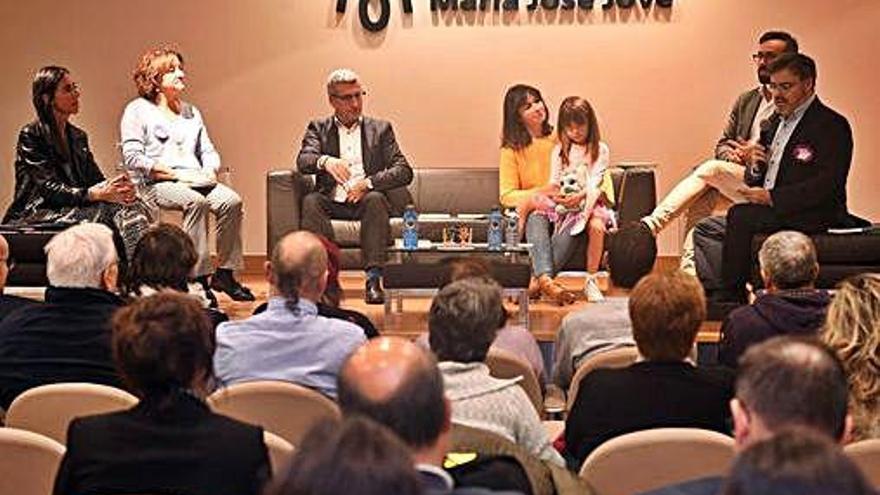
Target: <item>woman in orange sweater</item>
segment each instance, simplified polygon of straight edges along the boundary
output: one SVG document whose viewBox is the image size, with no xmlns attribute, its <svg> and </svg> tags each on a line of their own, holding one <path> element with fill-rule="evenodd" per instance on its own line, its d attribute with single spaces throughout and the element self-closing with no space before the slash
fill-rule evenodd
<svg viewBox="0 0 880 495">
<path fill-rule="evenodd" d="M 553 134 L 553 128 L 549 121 L 549 113 L 540 91 L 533 87 L 520 84 L 508 89 L 504 101 L 504 117 L 500 160 L 499 183 L 500 202 L 505 207 L 517 209 L 522 222 L 528 223 L 528 213 L 534 210 L 534 202 L 540 195 L 552 193 L 552 187 L 548 184 L 550 176 L 551 153 L 556 143 Z M 539 293 L 561 305 L 573 303 L 575 295 L 564 289 L 554 278 L 554 262 L 549 229 L 526 228 L 526 240 L 533 245 L 531 254 L 534 277 L 533 283 L 530 287 L 530 294 Z"/>
</svg>

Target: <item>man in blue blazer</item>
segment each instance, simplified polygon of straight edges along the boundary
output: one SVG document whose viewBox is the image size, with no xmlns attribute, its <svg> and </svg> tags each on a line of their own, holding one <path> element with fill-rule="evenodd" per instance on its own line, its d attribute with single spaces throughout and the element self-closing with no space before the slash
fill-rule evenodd
<svg viewBox="0 0 880 495">
<path fill-rule="evenodd" d="M 337 69 L 330 74 L 327 84 L 329 102 L 335 111 L 333 116 L 312 121 L 308 125 L 296 162 L 299 173 L 316 175 L 316 190 L 304 197 L 302 207 L 302 228 L 322 235 L 331 240 L 335 238 L 330 219 L 361 220 L 360 243 L 367 277 L 364 300 L 371 305 L 385 302 L 381 286 L 381 272 L 390 235 L 389 215 L 399 215 L 412 199 L 406 187 L 413 179 L 413 171 L 398 145 L 390 122 L 363 116 L 363 98 L 366 94 L 361 85 L 357 74 L 347 69 Z"/>
</svg>

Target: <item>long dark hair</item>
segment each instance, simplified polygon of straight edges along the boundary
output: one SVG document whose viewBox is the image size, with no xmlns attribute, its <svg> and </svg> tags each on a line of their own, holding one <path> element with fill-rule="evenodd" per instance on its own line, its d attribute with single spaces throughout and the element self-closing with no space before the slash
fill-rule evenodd
<svg viewBox="0 0 880 495">
<path fill-rule="evenodd" d="M 531 144 L 532 138 L 522 121 L 519 112 L 521 108 L 527 104 L 528 96 L 532 96 L 534 100 L 543 102 L 545 109 L 545 119 L 542 125 L 542 137 L 552 134 L 553 128 L 549 121 L 549 112 L 539 90 L 531 86 L 521 84 L 517 84 L 508 89 L 505 95 L 503 113 L 502 146 L 518 150 Z"/>
<path fill-rule="evenodd" d="M 63 152 L 65 148 L 61 143 L 61 136 L 55 120 L 53 108 L 55 93 L 61 81 L 70 72 L 66 68 L 58 66 L 45 66 L 38 70 L 34 77 L 32 84 L 32 101 L 39 121 L 44 132 L 52 136 L 56 149 Z"/>
<path fill-rule="evenodd" d="M 560 106 L 557 129 L 560 145 L 560 157 L 565 165 L 569 165 L 569 155 L 572 143 L 565 132 L 570 125 L 586 125 L 588 129 L 585 143 L 591 162 L 595 162 L 598 157 L 599 152 L 600 132 L 595 112 L 588 101 L 580 97 L 572 96 L 565 99 Z"/>
</svg>

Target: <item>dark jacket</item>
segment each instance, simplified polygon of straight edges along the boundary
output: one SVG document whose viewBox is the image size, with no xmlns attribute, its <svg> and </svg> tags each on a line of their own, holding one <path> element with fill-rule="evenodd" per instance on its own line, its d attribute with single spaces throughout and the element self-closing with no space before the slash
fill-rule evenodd
<svg viewBox="0 0 880 495">
<path fill-rule="evenodd" d="M 827 307 L 831 299 L 829 293 L 823 290 L 806 289 L 764 294 L 758 297 L 752 305 L 737 308 L 728 315 L 721 327 L 721 340 L 719 348 L 719 361 L 724 365 L 736 369 L 738 359 L 750 346 L 779 335 L 814 335 L 824 323 Z"/>
<path fill-rule="evenodd" d="M 8 295 L 0 294 L 0 322 L 7 316 L 19 308 L 30 305 L 39 304 L 39 302 L 35 300 L 12 295 Z"/>
<path fill-rule="evenodd" d="M 37 120 L 22 127 L 16 148 L 15 171 L 15 191 L 13 201 L 6 213 L 2 223 L 21 222 L 52 221 L 66 214 L 70 209 L 90 204 L 87 189 L 105 179 L 90 150 L 86 133 L 72 124 L 66 125 L 66 135 L 71 157 L 65 157 L 54 145 L 50 130 Z"/>
<path fill-rule="evenodd" d="M 389 201 L 392 213 L 402 212 L 406 205 L 412 202 L 412 198 L 405 186 L 409 185 L 413 178 L 412 168 L 398 146 L 391 123 L 386 121 L 363 116 L 360 124 L 363 167 L 367 177 L 371 179 L 374 190 L 384 192 Z M 320 156 L 325 155 L 336 157 L 340 156 L 338 131 L 335 117 L 310 121 L 302 141 L 301 148 L 296 160 L 297 170 L 303 174 L 316 174 L 317 190 L 324 194 L 330 194 L 336 186 L 336 181 L 329 173 L 318 169 L 317 163 Z"/>
<path fill-rule="evenodd" d="M 57 495 L 132 493 L 170 493 L 184 495 L 257 495 L 270 474 L 269 462 L 261 428 L 212 413 L 204 403 L 181 391 L 169 407 L 161 410 L 148 398 L 126 411 L 74 419 L 68 429 L 67 450 L 57 473 L 54 491 Z"/>
<path fill-rule="evenodd" d="M 0 321 L 0 407 L 7 408 L 13 399 L 23 391 L 40 385 L 63 382 L 89 382 L 122 387 L 112 360 L 110 320 L 114 313 L 124 302 L 114 294 L 99 289 L 48 287 L 45 294 L 45 303 L 21 308 Z"/>
<path fill-rule="evenodd" d="M 774 211 L 788 227 L 805 232 L 821 231 L 832 226 L 848 226 L 851 222 L 847 207 L 846 183 L 851 162 L 853 145 L 851 128 L 846 118 L 823 104 L 816 98 L 807 109 L 787 143 L 780 162 L 774 188 L 770 192 Z"/>
<path fill-rule="evenodd" d="M 581 383 L 571 411 L 566 421 L 565 436 L 567 454 L 580 466 L 589 453 L 605 441 L 623 434 L 651 428 L 668 427 L 686 427 L 707 429 L 725 433 L 730 432 L 728 403 L 733 394 L 733 373 L 729 369 L 696 367 L 683 361 L 669 363 L 645 361 L 620 369 L 598 369 L 585 376 Z"/>
</svg>

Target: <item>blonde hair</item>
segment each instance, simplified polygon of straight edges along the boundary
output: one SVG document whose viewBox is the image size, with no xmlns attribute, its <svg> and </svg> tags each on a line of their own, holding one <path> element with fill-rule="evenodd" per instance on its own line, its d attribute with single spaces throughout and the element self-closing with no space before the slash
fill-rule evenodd
<svg viewBox="0 0 880 495">
<path fill-rule="evenodd" d="M 880 411 L 878 407 L 880 403 L 880 274 L 867 273 L 854 276 L 843 281 L 829 307 L 825 327 L 822 333 L 822 338 L 838 355 L 842 361 L 847 372 L 850 390 L 851 411 L 855 421 L 854 435 L 856 439 L 875 437 L 880 437 Z"/>
</svg>

